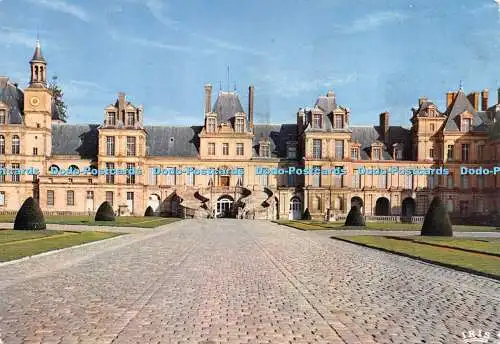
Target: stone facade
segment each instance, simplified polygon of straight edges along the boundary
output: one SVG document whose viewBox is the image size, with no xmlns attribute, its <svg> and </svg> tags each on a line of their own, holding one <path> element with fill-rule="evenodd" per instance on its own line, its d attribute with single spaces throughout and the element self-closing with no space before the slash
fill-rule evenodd
<svg viewBox="0 0 500 344">
<path fill-rule="evenodd" d="M 0 80 L 0 168 L 37 168 L 41 173 L 0 177 L 0 211 L 16 211 L 27 197 L 34 195 L 45 212 L 89 213 L 94 211 L 107 199 L 121 215 L 142 215 L 149 205 L 160 215 L 205 217 L 214 215 L 265 219 L 288 218 L 301 218 L 306 208 L 313 218 L 323 218 L 327 215 L 347 214 L 353 202 L 359 202 L 365 215 L 390 216 L 424 215 L 433 196 L 440 195 L 455 218 L 485 217 L 499 207 L 500 173 L 483 176 L 461 176 L 460 167 L 494 167 L 500 156 L 500 104 L 488 106 L 488 89 L 466 95 L 462 88 L 446 95 L 446 109 L 442 112 L 426 98 L 421 98 L 414 109 L 410 127 L 390 126 L 390 113 L 382 112 L 378 126 L 350 126 L 350 109 L 337 104 L 336 95 L 331 91 L 319 97 L 312 108 L 298 109 L 295 123 L 276 125 L 254 123 L 254 86 L 248 88 L 248 107 L 245 111 L 236 92 L 219 91 L 216 101 L 212 103 L 212 85 L 205 85 L 205 114 L 197 127 L 149 126 L 144 124 L 144 109 L 127 101 L 125 94 L 119 93 L 117 100 L 105 108 L 101 124 L 73 125 L 60 121 L 55 113 L 52 97 L 46 83 L 46 63 L 38 42 L 31 64 L 31 83 L 24 91 L 9 82 L 4 76 Z M 376 170 L 391 168 L 448 169 L 450 174 L 441 176 L 393 174 L 383 175 L 358 174 L 363 168 Z M 270 170 L 290 167 L 344 171 L 344 175 L 257 174 L 257 170 L 264 167 Z M 103 170 L 107 168 L 128 168 L 142 171 L 141 175 L 94 175 L 84 172 L 88 167 Z M 202 169 L 243 169 L 243 175 L 194 175 L 182 172 L 189 168 Z M 65 175 L 49 173 L 51 169 L 80 171 L 80 175 Z M 153 175 L 153 168 L 176 170 L 179 174 Z"/>
</svg>

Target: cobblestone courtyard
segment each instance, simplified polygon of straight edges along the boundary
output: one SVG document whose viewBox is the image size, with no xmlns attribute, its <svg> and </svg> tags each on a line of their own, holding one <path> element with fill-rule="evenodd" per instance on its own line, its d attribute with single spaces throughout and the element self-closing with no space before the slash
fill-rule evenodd
<svg viewBox="0 0 500 344">
<path fill-rule="evenodd" d="M 154 229 L 146 229 L 108 240 L 0 265 L 0 334 L 4 344 L 59 343 L 117 344 L 134 343 L 297 343 L 463 343 L 461 333 L 470 330 L 500 332 L 500 282 L 435 266 L 333 240 L 313 232 L 305 232 L 263 221 L 223 220 L 186 220 Z"/>
</svg>

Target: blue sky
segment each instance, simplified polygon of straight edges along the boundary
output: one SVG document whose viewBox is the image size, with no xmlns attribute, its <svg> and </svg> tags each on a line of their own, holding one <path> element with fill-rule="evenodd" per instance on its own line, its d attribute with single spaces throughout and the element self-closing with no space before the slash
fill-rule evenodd
<svg viewBox="0 0 500 344">
<path fill-rule="evenodd" d="M 246 109 L 248 84 L 255 84 L 255 121 L 263 123 L 294 123 L 298 107 L 312 106 L 317 96 L 331 89 L 335 91 L 338 103 L 351 109 L 351 125 L 378 124 L 378 113 L 385 111 L 391 112 L 391 125 L 409 125 L 410 109 L 425 95 L 442 109 L 446 91 L 458 88 L 461 79 L 466 92 L 490 88 L 490 104 L 495 100 L 500 78 L 500 10 L 492 0 L 351 0 L 257 0 L 253 1 L 149 0 L 85 0 L 0 0 L 0 73 L 23 85 L 28 81 L 28 64 L 39 31 L 43 52 L 48 62 L 49 75 L 57 75 L 65 93 L 70 123 L 102 122 L 104 108 L 115 100 L 118 91 L 124 91 L 133 103 L 145 105 L 145 122 L 150 124 L 199 125 L 203 119 L 203 85 L 210 82 L 218 92 L 220 81 L 227 90 L 227 66 L 230 66 L 230 89 L 236 88 Z"/>
</svg>

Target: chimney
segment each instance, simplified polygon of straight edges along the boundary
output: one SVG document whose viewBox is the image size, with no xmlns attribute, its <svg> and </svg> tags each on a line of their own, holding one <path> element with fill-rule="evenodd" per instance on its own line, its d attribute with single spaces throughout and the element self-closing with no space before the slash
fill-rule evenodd
<svg viewBox="0 0 500 344">
<path fill-rule="evenodd" d="M 211 84 L 207 84 L 204 86 L 205 92 L 205 113 L 210 113 L 211 111 L 211 100 L 212 90 L 212 86 Z"/>
<path fill-rule="evenodd" d="M 498 88 L 497 93 L 497 104 L 500 104 L 500 88 Z"/>
<path fill-rule="evenodd" d="M 382 141 L 387 142 L 385 143 L 389 142 L 389 114 L 388 112 L 384 112 L 380 114 L 380 119 L 379 124 L 380 122 L 380 128 L 382 137 Z"/>
<path fill-rule="evenodd" d="M 483 89 L 482 93 L 481 91 L 482 104 L 482 108 L 481 106 L 482 111 L 486 111 L 488 108 L 488 94 L 489 90 L 487 89 Z"/>
<path fill-rule="evenodd" d="M 446 108 L 448 108 L 450 106 L 454 99 L 456 94 L 456 92 L 454 92 L 450 91 L 446 93 Z"/>
<path fill-rule="evenodd" d="M 428 98 L 427 100 L 427 97 L 420 97 L 419 100 L 419 107 L 422 106 L 423 103 L 427 102 Z"/>
<path fill-rule="evenodd" d="M 251 85 L 249 87 L 249 91 L 248 110 L 248 116 L 249 128 L 253 134 L 254 130 L 254 87 L 255 86 Z"/>
<path fill-rule="evenodd" d="M 473 92 L 468 95 L 467 96 L 468 99 L 473 106 L 475 111 L 478 111 L 479 109 L 479 92 Z"/>
</svg>

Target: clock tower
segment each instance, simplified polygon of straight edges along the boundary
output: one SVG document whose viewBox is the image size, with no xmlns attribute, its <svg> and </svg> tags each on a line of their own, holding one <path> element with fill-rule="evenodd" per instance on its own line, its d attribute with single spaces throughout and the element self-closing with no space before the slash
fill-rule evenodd
<svg viewBox="0 0 500 344">
<path fill-rule="evenodd" d="M 47 87 L 46 74 L 46 68 L 47 64 L 42 54 L 40 42 L 37 40 L 34 54 L 30 62 L 30 72 L 31 74 L 29 86 L 24 90 L 24 119 L 25 133 L 24 142 L 29 143 L 24 145 L 23 153 L 27 155 L 31 155 L 50 156 L 51 152 L 52 107 L 52 96 L 50 91 Z"/>
</svg>

